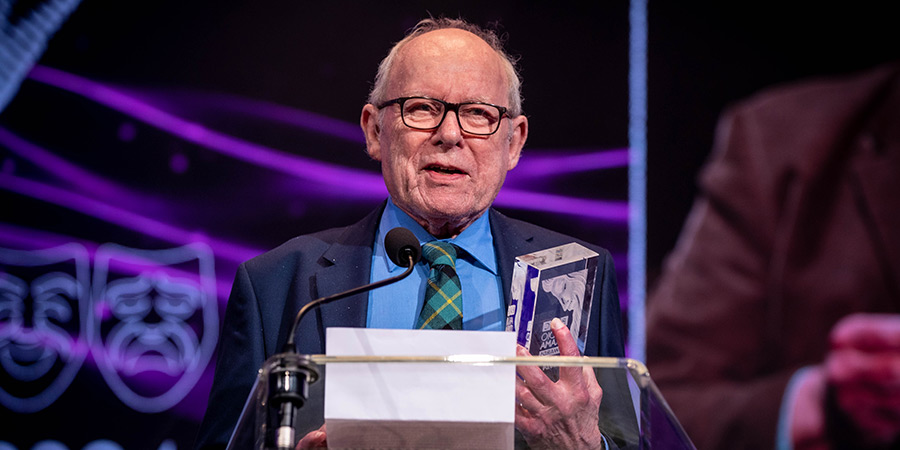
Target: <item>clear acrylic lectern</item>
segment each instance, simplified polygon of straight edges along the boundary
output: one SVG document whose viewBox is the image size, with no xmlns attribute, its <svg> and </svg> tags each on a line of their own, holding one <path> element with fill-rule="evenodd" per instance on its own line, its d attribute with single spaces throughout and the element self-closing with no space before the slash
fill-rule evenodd
<svg viewBox="0 0 900 450">
<path fill-rule="evenodd" d="M 275 421 L 281 401 L 272 399 L 273 386 L 286 382 L 272 370 L 287 360 L 300 366 L 315 367 L 302 406 L 288 419 L 293 429 L 286 443 L 281 435 L 281 448 L 293 448 L 306 433 L 316 430 L 324 423 L 324 397 L 327 369 L 336 365 L 404 365 L 405 370 L 415 371 L 423 365 L 464 365 L 481 366 L 504 365 L 554 367 L 591 367 L 604 392 L 597 425 L 612 448 L 647 449 L 695 449 L 693 445 L 652 380 L 646 366 L 638 361 L 625 358 L 577 357 L 496 357 L 481 355 L 458 355 L 446 357 L 400 357 L 380 356 L 342 357 L 319 355 L 280 354 L 274 356 L 262 367 L 229 444 L 229 448 L 242 449 L 274 449 L 280 447 L 274 432 L 285 424 Z M 359 426 L 360 442 L 370 442 L 372 448 L 446 448 L 459 446 L 437 433 L 424 432 L 414 439 L 394 433 L 390 429 Z M 515 442 L 509 447 L 528 448 L 517 432 Z M 471 441 L 464 444 L 466 448 L 478 447 L 477 442 Z M 366 444 L 355 444 L 353 448 L 366 447 Z"/>
</svg>

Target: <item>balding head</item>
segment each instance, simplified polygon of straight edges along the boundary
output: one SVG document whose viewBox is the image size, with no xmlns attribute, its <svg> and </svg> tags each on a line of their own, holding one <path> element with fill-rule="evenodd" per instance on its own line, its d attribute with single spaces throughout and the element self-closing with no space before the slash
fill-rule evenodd
<svg viewBox="0 0 900 450">
<path fill-rule="evenodd" d="M 460 19 L 438 18 L 440 19 L 429 18 L 421 21 L 408 33 L 406 37 L 394 45 L 387 56 L 379 66 L 373 87 L 369 95 L 368 102 L 372 104 L 380 104 L 389 98 L 386 92 L 398 55 L 404 47 L 417 38 L 427 33 L 439 30 L 453 29 L 466 31 L 477 37 L 487 45 L 497 56 L 507 83 L 508 92 L 506 105 L 509 109 L 510 116 L 514 117 L 522 114 L 521 81 L 515 67 L 515 61 L 504 50 L 500 39 L 493 31 L 485 29 Z"/>
</svg>

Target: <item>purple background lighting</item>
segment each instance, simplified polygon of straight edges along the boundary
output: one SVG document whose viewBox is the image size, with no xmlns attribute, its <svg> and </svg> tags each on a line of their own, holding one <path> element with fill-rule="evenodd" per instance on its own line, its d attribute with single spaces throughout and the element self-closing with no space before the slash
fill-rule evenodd
<svg viewBox="0 0 900 450">
<path fill-rule="evenodd" d="M 463 15 L 480 24 L 500 20 L 512 54 L 519 56 L 531 134 L 518 167 L 510 173 L 496 204 L 504 213 L 608 247 L 617 263 L 622 304 L 627 314 L 627 53 L 628 5 L 535 4 L 526 9 L 514 2 L 460 4 L 447 11 L 443 4 L 391 5 L 333 2 L 315 4 L 277 2 L 263 6 L 234 1 L 130 4 L 100 0 L 82 4 L 55 36 L 0 118 L 0 247 L 27 250 L 44 249 L 75 242 L 87 249 L 94 284 L 98 269 L 97 252 L 107 242 L 138 250 L 164 250 L 194 243 L 205 243 L 214 253 L 216 296 L 221 320 L 237 264 L 300 234 L 353 223 L 379 205 L 387 196 L 378 164 L 367 157 L 358 119 L 379 60 L 408 27 L 427 14 Z M 128 448 L 158 448 L 164 441 L 189 448 L 205 405 L 214 365 L 210 362 L 192 390 L 176 405 L 158 414 L 142 414 L 125 402 L 93 356 L 103 350 L 94 346 L 71 385 L 47 409 L 28 415 L 0 414 L 4 428 L 25 430 L 37 423 L 61 424 L 40 437 L 20 433 L 1 437 L 19 448 L 31 448 L 38 440 L 55 439 L 75 449 L 104 438 Z M 564 36 L 591 49 L 591 59 L 575 48 L 565 55 L 546 36 Z M 165 389 L 172 379 L 147 372 L 133 378 L 151 391 Z M 106 333 L 120 319 L 108 310 L 100 311 Z M 365 30 L 365 37 L 348 39 L 347 30 Z M 579 90 L 577 101 L 557 87 Z M 84 404 L 98 412 L 85 418 Z M 572 127 L 571 117 L 579 117 L 579 127 Z M 19 267 L 0 267 L 13 274 Z"/>
<path fill-rule="evenodd" d="M 495 206 L 506 214 L 608 247 L 616 262 L 623 314 L 628 312 L 628 220 L 629 2 L 422 1 L 418 2 L 175 1 L 133 2 L 94 0 L 82 3 L 49 42 L 37 65 L 18 66 L 27 77 L 0 115 L 0 248 L 37 250 L 76 242 L 88 250 L 93 275 L 97 250 L 107 242 L 135 249 L 162 250 L 193 243 L 206 243 L 214 253 L 216 295 L 221 319 L 237 264 L 300 234 L 353 223 L 379 205 L 387 195 L 376 164 L 366 156 L 358 119 L 379 62 L 404 32 L 426 14 L 460 16 L 481 24 L 498 22 L 509 52 L 519 58 L 530 134 L 518 166 L 510 173 Z M 896 57 L 894 16 L 871 7 L 810 8 L 773 5 L 689 7 L 679 3 L 649 2 L 647 63 L 648 289 L 675 241 L 696 189 L 693 180 L 712 143 L 715 121 L 724 107 L 766 86 L 803 77 L 856 70 Z M 127 448 L 189 448 L 204 410 L 214 367 L 211 362 L 182 402 L 159 414 L 140 414 L 114 394 L 90 352 L 72 383 L 49 407 L 31 414 L 14 414 L 0 405 L 1 440 L 23 449 L 52 438 L 75 450 L 104 438 Z M 148 373 L 136 378 L 151 389 L 161 389 L 171 380 Z M 0 266 L 0 273 L 40 275 L 17 268 Z M 13 13 L 44 3 L 17 1 Z M 0 387 L 15 382 L 0 370 Z"/>
<path fill-rule="evenodd" d="M 127 204 L 147 203 L 153 200 L 130 191 L 125 187 L 108 181 L 87 171 L 80 167 L 67 161 L 51 152 L 21 138 L 3 127 L 0 127 L 0 142 L 7 150 L 41 168 L 58 178 L 74 185 L 84 192 L 96 196 L 102 196 L 110 201 Z M 5 161 L 12 165 L 16 164 L 12 158 Z M 3 172 L 12 174 L 14 169 Z"/>
<path fill-rule="evenodd" d="M 360 197 L 385 198 L 386 192 L 380 174 L 355 170 L 318 162 L 220 133 L 197 123 L 189 121 L 112 88 L 80 77 L 47 67 L 36 66 L 28 78 L 78 94 L 191 142 L 258 166 L 281 171 L 310 182 L 339 187 L 342 195 L 350 193 Z M 497 205 L 529 210 L 577 215 L 607 220 L 626 222 L 627 217 L 627 202 L 602 202 L 509 189 L 505 189 L 497 199 Z M 510 173 L 511 185 L 522 171 L 526 177 L 546 176 L 627 166 L 627 149 L 590 154 L 555 157 L 545 156 L 530 162 L 522 162 L 526 167 Z M 359 128 L 316 115 L 251 101 L 241 102 L 231 97 L 229 104 L 237 111 L 240 105 L 246 103 L 250 108 L 244 112 L 264 111 L 267 118 L 279 116 L 282 122 L 353 141 L 362 141 Z M 181 162 L 184 156 L 175 155 Z"/>
<path fill-rule="evenodd" d="M 201 232 L 187 230 L 147 217 L 141 216 L 133 212 L 58 188 L 10 175 L 2 175 L 0 179 L 0 188 L 71 209 L 144 235 L 150 236 L 179 245 L 185 245 L 194 242 L 204 242 L 215 248 L 218 255 L 235 262 L 240 262 L 262 253 L 262 251 L 210 238 Z"/>
<path fill-rule="evenodd" d="M 71 242 L 75 242 L 85 247 L 92 262 L 99 244 L 92 242 L 77 239 L 71 236 L 61 235 L 25 228 L 0 223 L 0 247 L 13 248 L 33 248 L 42 249 L 56 247 Z M 216 284 L 217 298 L 224 308 L 232 286 L 233 276 L 222 276 L 218 274 Z M 232 266 L 237 267 L 237 262 Z M 178 270 L 173 272 L 177 274 Z"/>
</svg>

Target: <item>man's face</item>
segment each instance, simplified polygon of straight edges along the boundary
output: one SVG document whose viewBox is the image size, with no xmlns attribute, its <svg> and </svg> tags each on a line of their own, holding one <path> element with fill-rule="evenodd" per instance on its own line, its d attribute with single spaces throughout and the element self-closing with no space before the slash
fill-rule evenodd
<svg viewBox="0 0 900 450">
<path fill-rule="evenodd" d="M 523 116 L 501 120 L 499 131 L 489 137 L 466 134 L 460 129 L 455 112 L 448 112 L 441 126 L 434 130 L 416 130 L 403 125 L 399 105 L 388 106 L 380 112 L 372 105 L 365 105 L 361 121 L 365 132 L 370 156 L 382 163 L 382 170 L 386 185 L 396 205 L 409 214 L 433 234 L 456 234 L 481 215 L 491 204 L 502 186 L 507 171 L 515 166 L 527 134 L 527 119 Z M 478 101 L 509 107 L 508 81 L 499 55 L 482 40 L 473 34 L 457 29 L 445 29 L 430 32 L 413 39 L 400 50 L 388 78 L 387 99 L 411 96 L 425 96 L 454 103 Z"/>
</svg>

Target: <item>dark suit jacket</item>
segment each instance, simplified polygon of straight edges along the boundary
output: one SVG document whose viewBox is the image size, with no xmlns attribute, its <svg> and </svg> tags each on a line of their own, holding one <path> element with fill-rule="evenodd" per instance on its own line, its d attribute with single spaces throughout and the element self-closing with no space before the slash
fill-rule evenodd
<svg viewBox="0 0 900 450">
<path fill-rule="evenodd" d="M 719 123 L 714 152 L 701 177 L 701 196 L 696 202 L 673 254 L 668 258 L 662 278 L 648 300 L 648 366 L 654 380 L 696 444 L 701 449 L 773 448 L 781 399 L 790 378 L 801 366 L 821 363 L 828 348 L 828 332 L 841 317 L 854 312 L 900 312 L 900 63 L 850 77 L 818 80 L 770 90 L 732 108 Z"/>
<path fill-rule="evenodd" d="M 297 312 L 307 302 L 368 283 L 376 230 L 384 205 L 356 224 L 297 237 L 273 250 L 246 262 L 239 267 L 227 307 L 218 353 L 216 370 L 207 411 L 198 436 L 197 447 L 226 443 L 255 380 L 257 370 L 267 358 L 281 351 Z M 505 216 L 492 209 L 488 212 L 507 305 L 515 257 L 528 253 L 576 241 L 598 252 L 601 259 L 595 284 L 592 313 L 585 352 L 589 356 L 624 356 L 623 334 L 614 267 L 610 254 L 603 248 Z M 297 346 L 301 354 L 323 354 L 326 327 L 366 327 L 368 292 L 327 304 L 305 316 L 298 327 Z M 307 411 L 321 410 L 312 393 Z M 324 383 L 312 385 L 318 390 Z M 312 422 L 322 423 L 320 417 Z"/>
</svg>

